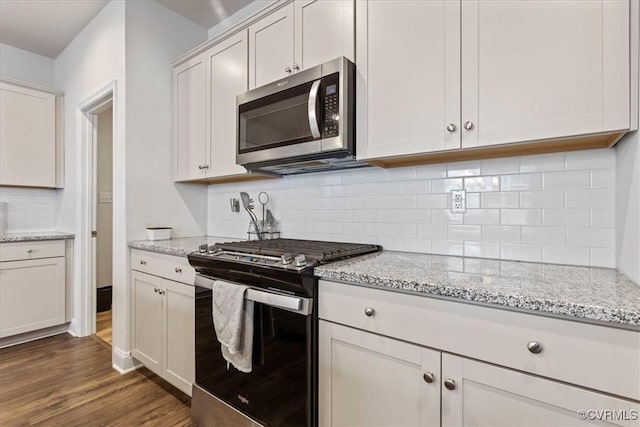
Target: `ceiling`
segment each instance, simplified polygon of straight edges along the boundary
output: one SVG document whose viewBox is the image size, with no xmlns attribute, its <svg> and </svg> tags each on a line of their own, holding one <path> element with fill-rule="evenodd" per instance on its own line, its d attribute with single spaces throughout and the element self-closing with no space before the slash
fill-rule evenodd
<svg viewBox="0 0 640 427">
<path fill-rule="evenodd" d="M 73 39 L 102 8 L 107 4 L 109 0 L 0 0 L 0 42 L 55 59 L 68 45 Z"/>
<path fill-rule="evenodd" d="M 167 7 L 184 16 L 204 28 L 208 29 L 219 23 L 252 2 L 254 0 L 155 0 Z"/>
<path fill-rule="evenodd" d="M 55 59 L 84 27 L 97 15 L 108 2 L 108 0 L 0 0 L 0 42 Z M 254 0 L 156 0 L 161 4 L 182 15 L 206 29 L 211 28 L 253 1 Z"/>
</svg>

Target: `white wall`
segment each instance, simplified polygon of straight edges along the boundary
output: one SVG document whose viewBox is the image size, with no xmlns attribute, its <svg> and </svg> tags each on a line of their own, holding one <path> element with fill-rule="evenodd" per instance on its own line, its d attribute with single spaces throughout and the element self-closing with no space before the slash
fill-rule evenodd
<svg viewBox="0 0 640 427">
<path fill-rule="evenodd" d="M 77 236 L 74 242 L 74 302 L 73 319 L 70 327 L 72 332 L 78 334 L 91 333 L 84 329 L 91 313 L 86 310 L 83 303 L 91 289 L 86 284 L 84 267 L 89 248 L 85 247 L 85 239 L 79 234 L 83 231 L 81 197 L 84 184 L 82 177 L 85 168 L 87 148 L 78 143 L 80 115 L 79 107 L 89 98 L 113 82 L 116 84 L 113 114 L 115 125 L 113 137 L 114 159 L 123 163 L 125 146 L 125 2 L 114 0 L 107 4 L 96 16 L 76 37 L 55 61 L 55 87 L 65 92 L 65 188 L 59 192 L 59 202 L 58 229 L 62 231 L 75 232 Z M 126 287 L 128 272 L 127 242 L 125 228 L 115 223 L 114 228 L 114 315 L 113 342 L 114 352 L 125 354 L 128 346 L 125 318 L 128 296 Z M 125 199 L 124 173 L 117 173 L 114 182 L 114 208 L 116 213 L 125 210 L 118 197 Z"/>
<path fill-rule="evenodd" d="M 112 256 L 113 242 L 112 238 L 113 224 L 113 203 L 100 200 L 99 193 L 112 193 L 113 189 L 113 141 L 112 128 L 113 110 L 110 108 L 98 114 L 97 145 L 97 171 L 96 175 L 97 179 L 96 188 L 98 195 L 96 210 L 96 229 L 97 233 L 96 250 L 96 284 L 98 288 L 112 285 Z"/>
<path fill-rule="evenodd" d="M 8 45 L 0 43 L 0 76 L 23 81 L 50 88 L 54 88 L 54 60 L 50 58 Z"/>
<path fill-rule="evenodd" d="M 213 38 L 233 26 L 247 18 L 275 1 L 273 0 L 254 0 L 254 1 L 211 28 L 208 31 L 208 39 Z"/>
<path fill-rule="evenodd" d="M 201 235 L 206 233 L 206 187 L 197 185 L 173 183 L 172 164 L 172 60 L 206 40 L 206 30 L 178 14 L 156 2 L 128 2 L 126 10 L 126 31 L 127 125 L 126 133 L 127 143 L 127 236 L 129 240 L 146 239 L 146 226 L 173 226 L 173 237 Z"/>
<path fill-rule="evenodd" d="M 276 180 L 209 186 L 209 211 L 208 234 L 245 238 L 249 219 L 245 212 L 230 213 L 229 197 L 239 198 L 239 191 L 247 191 L 256 202 L 256 212 L 261 216 L 258 192 L 265 190 L 271 195 L 270 207 L 281 224 L 284 237 L 379 243 L 387 250 L 394 250 L 579 265 L 615 267 L 615 184 L 616 158 L 614 149 L 607 149 L 391 169 L 373 168 L 289 177 Z M 453 188 L 465 188 L 467 192 L 467 214 L 450 214 L 448 191 Z"/>
</svg>

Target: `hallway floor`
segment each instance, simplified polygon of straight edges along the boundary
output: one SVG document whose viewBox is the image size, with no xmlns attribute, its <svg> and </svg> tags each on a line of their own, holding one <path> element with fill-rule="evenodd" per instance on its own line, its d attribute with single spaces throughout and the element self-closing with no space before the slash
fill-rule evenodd
<svg viewBox="0 0 640 427">
<path fill-rule="evenodd" d="M 95 336 L 78 338 L 63 334 L 0 350 L 0 426 L 69 426 L 73 425 L 92 426 L 133 426 L 144 425 L 167 426 L 193 426 L 190 416 L 190 398 L 145 368 L 122 375 L 112 368 L 111 347 Z"/>
<path fill-rule="evenodd" d="M 104 341 L 110 345 L 112 345 L 112 309 L 107 311 L 99 312 L 96 316 L 96 336 Z"/>
</svg>

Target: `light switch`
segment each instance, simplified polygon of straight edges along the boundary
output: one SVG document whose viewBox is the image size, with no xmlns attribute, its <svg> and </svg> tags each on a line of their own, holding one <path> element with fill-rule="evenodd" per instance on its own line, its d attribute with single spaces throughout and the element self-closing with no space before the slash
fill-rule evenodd
<svg viewBox="0 0 640 427">
<path fill-rule="evenodd" d="M 99 192 L 99 203 L 103 203 L 105 204 L 112 203 L 113 201 L 113 193 L 111 192 Z"/>
</svg>

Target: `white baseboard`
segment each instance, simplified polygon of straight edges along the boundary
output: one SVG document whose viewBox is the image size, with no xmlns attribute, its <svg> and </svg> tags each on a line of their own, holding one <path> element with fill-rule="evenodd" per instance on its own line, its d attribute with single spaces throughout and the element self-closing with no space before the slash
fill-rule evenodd
<svg viewBox="0 0 640 427">
<path fill-rule="evenodd" d="M 3 348 L 21 344 L 39 339 L 70 332 L 69 331 L 69 323 L 55 326 L 35 331 L 25 333 L 0 339 L 0 348 Z"/>
<path fill-rule="evenodd" d="M 133 371 L 143 366 L 143 365 L 132 357 L 131 352 L 124 352 L 116 347 L 112 347 L 112 367 L 121 374 L 125 374 L 129 372 Z"/>
</svg>

